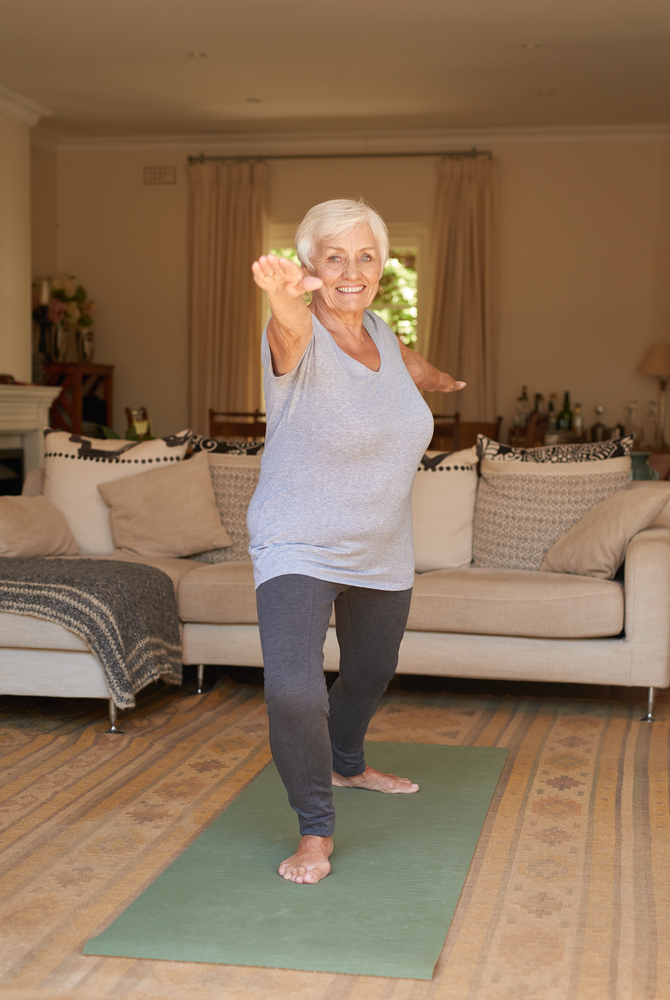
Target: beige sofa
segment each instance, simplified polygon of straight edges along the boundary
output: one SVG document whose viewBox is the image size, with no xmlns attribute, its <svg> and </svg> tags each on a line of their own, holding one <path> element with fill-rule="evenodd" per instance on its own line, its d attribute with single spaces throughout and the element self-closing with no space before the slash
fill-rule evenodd
<svg viewBox="0 0 670 1000">
<path fill-rule="evenodd" d="M 417 574 L 408 626 L 400 651 L 398 673 L 515 680 L 549 681 L 647 687 L 649 719 L 653 712 L 654 688 L 670 686 L 670 528 L 654 527 L 636 534 L 628 549 L 623 582 L 562 574 L 515 570 L 488 570 L 472 567 Z M 251 562 L 234 562 L 210 565 L 190 559 L 144 558 L 119 554 L 106 557 L 145 562 L 167 571 L 175 584 L 183 630 L 183 663 L 197 665 L 200 690 L 206 664 L 262 667 Z M 25 616 L 0 613 L 0 694 L 109 698 L 102 669 L 82 639 L 57 624 Z M 338 670 L 338 646 L 332 626 L 325 647 L 325 669 Z M 28 478 L 23 492 L 34 495 L 42 490 L 38 471 Z M 113 732 L 117 712 L 110 698 L 110 713 Z"/>
</svg>

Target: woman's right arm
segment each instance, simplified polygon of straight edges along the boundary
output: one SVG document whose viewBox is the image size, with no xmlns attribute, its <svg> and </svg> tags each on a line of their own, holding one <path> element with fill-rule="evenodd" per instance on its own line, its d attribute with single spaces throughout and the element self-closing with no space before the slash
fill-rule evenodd
<svg viewBox="0 0 670 1000">
<path fill-rule="evenodd" d="M 304 293 L 319 288 L 322 284 L 321 279 L 305 274 L 300 267 L 288 259 L 269 255 L 261 257 L 251 265 L 255 283 L 267 292 L 272 314 L 267 330 L 268 342 L 271 351 L 274 375 L 279 376 L 291 371 L 297 364 L 307 348 L 312 335 L 312 315 L 303 298 Z"/>
</svg>

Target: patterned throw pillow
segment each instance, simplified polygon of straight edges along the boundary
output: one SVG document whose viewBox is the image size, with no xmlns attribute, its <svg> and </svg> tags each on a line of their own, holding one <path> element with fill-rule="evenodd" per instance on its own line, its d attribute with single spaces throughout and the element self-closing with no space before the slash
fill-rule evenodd
<svg viewBox="0 0 670 1000">
<path fill-rule="evenodd" d="M 257 455 L 262 452 L 264 445 L 264 439 L 260 438 L 252 441 L 236 440 L 224 440 L 216 438 L 211 438 L 201 435 L 194 435 L 191 444 L 191 450 L 195 453 L 202 451 L 211 454 Z"/>
<path fill-rule="evenodd" d="M 474 522 L 473 553 L 475 566 L 490 568 L 538 570 L 547 552 L 555 542 L 592 508 L 616 491 L 626 487 L 630 482 L 632 437 L 590 444 L 556 445 L 533 449 L 513 448 L 479 435 L 477 448 L 481 461 L 481 475 L 478 486 Z"/>
<path fill-rule="evenodd" d="M 420 573 L 445 568 L 456 568 L 469 565 L 472 559 L 473 521 L 477 482 L 477 455 L 475 447 L 453 453 L 428 452 L 424 455 L 415 477 L 412 493 L 412 512 L 416 571 Z"/>
<path fill-rule="evenodd" d="M 260 472 L 261 455 L 238 455 L 230 454 L 210 454 L 209 458 L 211 475 L 215 496 L 221 519 L 232 540 L 231 546 L 202 553 L 192 558 L 207 563 L 216 563 L 236 561 L 251 561 L 248 550 L 249 540 L 246 524 L 247 509 L 257 485 Z"/>
<path fill-rule="evenodd" d="M 161 467 L 184 459 L 191 439 L 191 430 L 185 430 L 169 437 L 137 442 L 118 440 L 89 438 L 67 432 L 48 429 L 45 433 L 45 465 L 44 496 L 64 514 L 82 554 L 111 554 L 114 550 L 109 520 L 109 509 L 96 488 L 99 484 L 123 478 Z"/>
</svg>

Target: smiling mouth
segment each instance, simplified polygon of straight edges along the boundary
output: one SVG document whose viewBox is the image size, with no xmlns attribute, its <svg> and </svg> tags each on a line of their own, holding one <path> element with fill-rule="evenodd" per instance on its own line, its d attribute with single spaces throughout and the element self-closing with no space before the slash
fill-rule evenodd
<svg viewBox="0 0 670 1000">
<path fill-rule="evenodd" d="M 346 294 L 354 294 L 362 292 L 365 288 L 365 285 L 358 285 L 356 286 L 338 286 L 336 290 L 339 292 Z"/>
</svg>

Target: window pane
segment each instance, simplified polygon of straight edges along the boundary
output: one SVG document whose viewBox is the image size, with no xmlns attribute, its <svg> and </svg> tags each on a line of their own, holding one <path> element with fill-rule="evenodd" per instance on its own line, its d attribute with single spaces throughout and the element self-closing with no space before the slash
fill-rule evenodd
<svg viewBox="0 0 670 1000">
<path fill-rule="evenodd" d="M 407 346 L 414 347 L 417 340 L 417 288 L 416 247 L 391 248 L 390 256 L 381 279 L 379 293 L 371 307 L 391 328 Z"/>
</svg>

